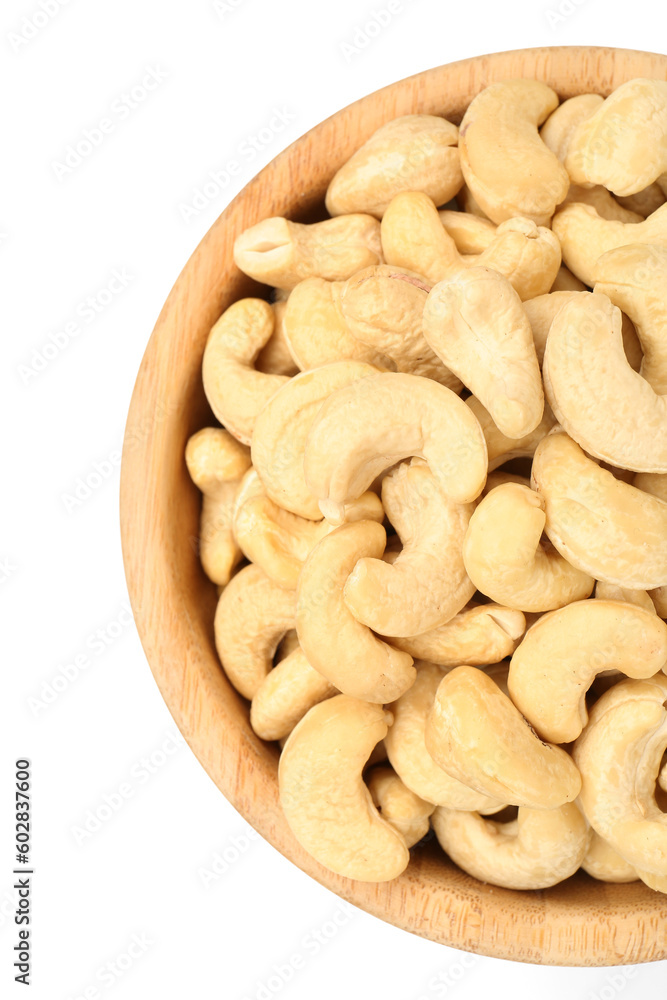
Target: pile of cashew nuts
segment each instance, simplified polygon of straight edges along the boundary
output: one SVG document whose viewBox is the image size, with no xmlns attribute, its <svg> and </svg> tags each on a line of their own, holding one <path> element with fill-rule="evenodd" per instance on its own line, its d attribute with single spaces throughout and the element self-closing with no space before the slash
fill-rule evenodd
<svg viewBox="0 0 667 1000">
<path fill-rule="evenodd" d="M 276 217 L 259 222 L 238 236 L 233 253 L 240 271 L 266 286 L 266 297 L 237 300 L 213 325 L 203 356 L 203 385 L 219 426 L 202 428 L 186 444 L 186 467 L 203 496 L 199 550 L 204 570 L 220 591 L 214 625 L 219 659 L 230 683 L 250 704 L 250 723 L 260 738 L 280 743 L 279 792 L 286 819 L 297 840 L 318 862 L 341 876 L 372 882 L 395 879 L 431 828 L 450 860 L 478 880 L 515 889 L 544 889 L 583 869 L 596 880 L 643 883 L 667 893 L 667 104 L 667 81 L 627 81 L 606 98 L 588 93 L 564 101 L 537 80 L 517 79 L 490 85 L 471 101 L 459 127 L 436 115 L 398 117 L 379 128 L 335 174 L 326 193 L 327 220 L 307 225 Z"/>
</svg>

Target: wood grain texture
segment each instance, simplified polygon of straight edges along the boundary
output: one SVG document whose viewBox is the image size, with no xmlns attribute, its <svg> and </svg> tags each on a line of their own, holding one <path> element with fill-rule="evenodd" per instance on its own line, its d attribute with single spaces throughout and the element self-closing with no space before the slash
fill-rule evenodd
<svg viewBox="0 0 667 1000">
<path fill-rule="evenodd" d="M 438 67 L 399 82 L 348 106 L 301 137 L 257 175 L 226 209 L 200 243 L 178 279 L 162 311 L 143 358 L 131 404 L 124 443 L 121 482 L 121 530 L 127 580 L 138 629 L 154 677 L 178 727 L 214 782 L 243 816 L 280 852 L 340 897 L 404 929 L 464 950 L 531 963 L 591 966 L 644 962 L 667 958 L 667 898 L 638 883 L 613 885 L 597 882 L 582 873 L 547 891 L 517 892 L 483 884 L 463 873 L 432 843 L 415 851 L 407 872 L 391 883 L 374 885 L 355 882 L 327 872 L 300 848 L 286 824 L 277 801 L 277 747 L 259 741 L 249 726 L 249 705 L 232 690 L 219 665 L 212 636 L 216 591 L 201 570 L 196 549 L 200 496 L 188 477 L 183 456 L 188 436 L 213 420 L 201 383 L 201 361 L 209 328 L 229 304 L 244 295 L 264 292 L 235 268 L 232 257 L 233 240 L 245 228 L 270 215 L 284 215 L 301 220 L 323 217 L 322 201 L 330 176 L 377 127 L 395 116 L 410 113 L 438 113 L 458 122 L 472 97 L 489 82 L 515 77 L 540 78 L 565 98 L 590 90 L 605 95 L 622 82 L 640 76 L 667 79 L 667 56 L 606 48 L 558 47 L 498 53 Z"/>
</svg>

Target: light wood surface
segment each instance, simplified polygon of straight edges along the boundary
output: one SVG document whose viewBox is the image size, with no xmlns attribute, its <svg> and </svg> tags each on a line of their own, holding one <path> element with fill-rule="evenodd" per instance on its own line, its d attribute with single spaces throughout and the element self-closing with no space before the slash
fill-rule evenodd
<svg viewBox="0 0 667 1000">
<path fill-rule="evenodd" d="M 282 214 L 299 220 L 323 217 L 322 198 L 331 175 L 378 126 L 395 116 L 410 113 L 438 113 L 458 122 L 472 97 L 490 82 L 515 77 L 534 77 L 549 83 L 563 98 L 590 91 L 606 94 L 625 80 L 640 76 L 667 79 L 667 56 L 605 48 L 559 47 L 499 53 L 438 67 L 399 82 L 350 105 L 302 136 L 252 180 L 212 226 L 181 273 L 158 319 L 139 372 L 127 423 L 121 475 L 121 527 L 126 574 L 138 630 L 156 681 L 176 723 L 207 772 L 229 801 L 270 843 L 303 870 L 348 901 L 404 929 L 461 949 L 524 962 L 587 966 L 642 962 L 667 958 L 667 896 L 653 892 L 642 883 L 614 885 L 597 882 L 582 873 L 549 890 L 522 893 L 482 884 L 457 869 L 433 842 L 417 850 L 405 874 L 390 883 L 374 885 L 351 881 L 327 872 L 301 849 L 283 819 L 277 796 L 277 748 L 256 738 L 249 725 L 249 705 L 232 690 L 220 667 L 212 640 L 216 590 L 201 571 L 196 550 L 200 496 L 187 475 L 183 454 L 188 435 L 213 421 L 201 383 L 201 361 L 208 330 L 226 307 L 241 296 L 265 291 L 238 272 L 231 257 L 236 234 L 265 217 Z"/>
</svg>

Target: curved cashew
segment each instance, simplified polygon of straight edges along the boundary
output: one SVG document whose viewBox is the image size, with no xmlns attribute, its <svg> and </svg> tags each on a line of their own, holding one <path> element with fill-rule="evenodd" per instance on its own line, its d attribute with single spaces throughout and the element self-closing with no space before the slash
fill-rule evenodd
<svg viewBox="0 0 667 1000">
<path fill-rule="evenodd" d="M 520 217 L 512 218 L 499 225 L 492 241 L 484 251 L 471 259 L 460 255 L 454 240 L 444 228 L 435 205 L 427 196 L 418 192 L 406 192 L 395 197 L 383 216 L 381 231 L 383 250 L 387 263 L 418 273 L 434 284 L 469 265 L 484 266 L 497 271 L 508 279 L 522 300 L 548 291 L 556 278 L 561 262 L 560 244 L 550 230 L 535 225 L 531 220 Z"/>
<path fill-rule="evenodd" d="M 463 176 L 475 199 L 489 218 L 497 223 L 519 215 L 532 219 L 538 225 L 546 225 L 569 188 L 569 177 L 563 166 L 539 136 L 538 128 L 558 106 L 558 96 L 547 85 L 535 80 L 517 79 L 490 84 L 473 99 L 465 113 L 460 127 L 459 144 Z"/>
<path fill-rule="evenodd" d="M 638 876 L 634 868 L 619 855 L 609 843 L 592 830 L 588 848 L 581 866 L 590 876 L 598 880 L 616 883 L 626 883 L 638 880 Z"/>
<path fill-rule="evenodd" d="M 384 550 L 387 535 L 382 525 L 369 521 L 359 521 L 346 524 L 324 537 L 311 552 L 304 564 L 298 581 L 296 607 L 296 626 L 300 644 L 311 665 L 345 694 L 382 704 L 392 701 L 410 687 L 414 680 L 415 672 L 410 655 L 393 648 L 378 638 L 364 625 L 357 621 L 347 607 L 343 597 L 343 585 L 359 559 L 365 557 L 379 558 Z"/>
<path fill-rule="evenodd" d="M 532 458 L 539 443 L 557 423 L 549 407 L 545 404 L 542 419 L 535 429 L 523 437 L 518 439 L 508 437 L 501 432 L 484 406 L 474 395 L 465 400 L 466 405 L 472 410 L 482 429 L 487 447 L 489 471 L 493 471 L 512 459 L 525 457 Z"/>
<path fill-rule="evenodd" d="M 595 582 L 592 577 L 571 565 L 558 552 L 542 547 L 541 540 L 546 520 L 544 499 L 527 487 L 507 482 L 488 493 L 473 512 L 461 552 L 467 573 L 476 588 L 497 603 L 527 612 L 541 612 L 555 609 L 590 596 Z"/>
<path fill-rule="evenodd" d="M 483 665 L 496 663 L 513 652 L 519 639 L 525 633 L 526 619 L 522 612 L 493 604 L 477 605 L 472 603 L 446 624 L 423 634 L 406 638 L 391 638 L 392 645 L 411 654 L 416 659 L 428 660 L 439 665 L 451 667 L 463 664 Z"/>
<path fill-rule="evenodd" d="M 259 567 L 251 564 L 245 567 L 233 577 L 220 595 L 214 619 L 215 643 L 225 673 L 237 691 L 246 698 L 252 699 L 272 667 L 273 658 L 280 640 L 295 623 L 295 596 L 293 591 L 286 590 L 273 583 Z"/>
<path fill-rule="evenodd" d="M 512 656 L 508 682 L 509 691 L 516 706 L 546 740 L 556 743 L 567 743 L 577 738 L 586 724 L 588 717 L 585 695 L 596 675 L 604 670 L 617 670 L 632 678 L 649 678 L 667 664 L 667 625 L 653 613 L 629 603 L 593 599 L 574 603 L 544 615 L 531 627 Z"/>
<path fill-rule="evenodd" d="M 341 310 L 341 294 L 345 286 L 345 282 L 330 282 L 314 276 L 301 282 L 292 291 L 287 301 L 285 317 L 285 332 L 290 351 L 303 371 L 344 360 L 365 362 L 392 370 L 393 364 L 385 355 L 355 338 Z"/>
<path fill-rule="evenodd" d="M 436 806 L 425 801 L 407 788 L 391 767 L 376 767 L 370 771 L 367 781 L 372 800 L 383 819 L 391 825 L 403 838 L 408 849 L 414 846 L 428 833 L 430 826 L 429 819 Z"/>
<path fill-rule="evenodd" d="M 458 393 L 462 387 L 461 382 L 443 364 L 424 339 L 422 327 L 422 315 L 430 287 L 416 274 L 388 265 L 380 265 L 358 272 L 344 284 L 340 297 L 340 310 L 347 328 L 356 339 L 391 360 L 397 371 L 429 377 Z"/>
<path fill-rule="evenodd" d="M 550 328 L 543 363 L 544 384 L 547 397 L 556 417 L 570 436 L 591 455 L 625 469 L 643 472 L 667 472 L 667 395 L 657 395 L 648 382 L 630 368 L 623 347 L 620 310 L 604 295 L 596 293 L 580 293 L 576 300 L 566 303 L 556 316 Z M 627 417 L 628 413 L 633 415 L 630 423 Z"/>
<path fill-rule="evenodd" d="M 497 231 L 497 226 L 489 220 L 469 212 L 443 209 L 438 212 L 439 217 L 447 233 L 454 241 L 457 251 L 463 255 L 476 255 L 485 251 L 492 243 Z"/>
<path fill-rule="evenodd" d="M 626 196 L 618 196 L 616 200 L 626 208 L 636 213 L 645 218 L 652 214 L 667 200 L 665 194 L 659 184 L 654 182 L 643 190 L 632 195 Z"/>
<path fill-rule="evenodd" d="M 664 331 L 667 321 L 667 247 L 647 244 L 629 244 L 606 253 L 596 263 L 594 271 L 596 281 L 594 291 L 605 295 L 633 321 L 644 356 L 640 370 L 641 376 L 647 381 L 658 395 L 667 395 L 667 348 Z"/>
<path fill-rule="evenodd" d="M 272 305 L 274 316 L 274 331 L 266 344 L 260 351 L 255 362 L 255 367 L 257 371 L 269 374 L 292 376 L 298 372 L 299 368 L 291 354 L 285 332 L 285 314 L 287 306 L 286 300 L 275 300 Z"/>
<path fill-rule="evenodd" d="M 359 361 L 343 361 L 301 373 L 289 381 L 262 410 L 257 419 L 251 447 L 252 460 L 269 497 L 277 504 L 286 510 L 312 520 L 320 520 L 322 516 L 317 500 L 312 494 L 305 481 L 303 467 L 305 443 L 314 420 L 325 399 L 334 391 L 352 382 L 379 373 L 376 368 Z"/>
<path fill-rule="evenodd" d="M 289 653 L 269 672 L 252 699 L 250 721 L 253 729 L 260 738 L 272 741 L 286 738 L 296 725 L 313 706 L 335 695 L 338 691 L 320 673 L 312 668 L 299 646 Z"/>
<path fill-rule="evenodd" d="M 423 799 L 434 804 L 452 809 L 473 810 L 488 814 L 502 809 L 505 804 L 469 787 L 439 767 L 428 752 L 425 741 L 425 726 L 434 701 L 436 692 L 446 671 L 435 664 L 424 661 L 415 662 L 417 675 L 413 686 L 391 705 L 395 721 L 384 739 L 390 763 L 405 785 Z"/>
<path fill-rule="evenodd" d="M 560 211 L 566 204 L 579 203 L 592 206 L 601 218 L 624 223 L 638 223 L 644 221 L 644 216 L 630 210 L 620 204 L 606 188 L 599 186 L 587 188 L 572 184 L 566 197 L 559 207 Z"/>
<path fill-rule="evenodd" d="M 604 581 L 597 581 L 595 588 L 595 599 L 620 601 L 634 604 L 650 613 L 655 613 L 655 606 L 649 594 L 644 590 L 633 590 L 608 583 Z"/>
<path fill-rule="evenodd" d="M 217 428 L 204 428 L 190 437 L 185 448 L 185 458 L 188 471 L 193 481 L 203 494 L 199 540 L 199 550 L 202 567 L 209 578 L 215 583 L 224 585 L 229 582 L 234 568 L 241 558 L 241 551 L 235 541 L 232 529 L 232 514 L 234 501 L 242 478 L 250 464 L 250 457 L 247 449 L 225 430 Z"/>
<path fill-rule="evenodd" d="M 454 502 L 467 503 L 476 498 L 483 488 L 487 469 L 487 449 L 482 430 L 471 411 L 454 392 L 430 379 L 401 373 L 383 373 L 359 380 L 331 394 L 318 412 L 306 441 L 304 468 L 306 483 L 320 502 L 320 508 L 328 520 L 339 523 L 344 514 L 344 506 L 365 491 L 379 473 L 405 458 L 420 457 L 427 461 L 443 492 Z"/>
<path fill-rule="evenodd" d="M 598 94 L 584 93 L 573 97 L 562 102 L 549 116 L 540 129 L 540 137 L 561 163 L 565 161 L 570 145 L 573 133 L 581 122 L 589 118 L 604 103 L 604 98 Z"/>
<path fill-rule="evenodd" d="M 667 742 L 667 678 L 662 674 L 646 680 L 621 682 L 605 693 L 592 708 L 589 723 L 573 748 L 573 755 L 582 775 L 581 806 L 590 824 L 624 860 L 637 869 L 638 877 L 667 876 L 667 814 L 661 811 L 655 800 L 656 781 Z"/>
<path fill-rule="evenodd" d="M 257 281 L 289 290 L 306 278 L 318 277 L 331 281 L 344 280 L 361 268 L 382 262 L 379 221 L 370 215 L 351 214 L 312 224 L 299 224 L 280 217 L 268 218 L 247 229 L 236 238 L 234 245 L 234 261 L 241 271 Z"/>
<path fill-rule="evenodd" d="M 589 286 L 594 285 L 596 263 L 603 254 L 618 247 L 633 243 L 667 244 L 667 205 L 663 205 L 642 222 L 626 223 L 602 218 L 593 206 L 580 203 L 571 203 L 559 210 L 554 217 L 552 227 L 560 243 L 563 262 L 579 279 Z"/>
<path fill-rule="evenodd" d="M 289 379 L 285 376 L 267 374 L 254 370 L 253 363 L 274 332 L 275 316 L 270 304 L 260 299 L 246 298 L 233 303 L 223 314 L 210 331 L 203 357 L 202 374 L 205 393 L 215 415 L 238 440 L 249 445 L 257 415 L 267 401 Z"/>
<path fill-rule="evenodd" d="M 340 694 L 313 707 L 291 732 L 281 754 L 278 772 L 281 804 L 288 823 L 297 840 L 316 860 L 335 873 L 350 878 L 373 882 L 387 881 L 398 876 L 408 864 L 409 853 L 402 835 L 380 816 L 362 777 L 363 768 L 374 747 L 386 734 L 391 717 L 381 707 Z"/>
<path fill-rule="evenodd" d="M 454 777 L 476 790 L 506 803 L 538 809 L 553 809 L 576 798 L 581 784 L 579 774 L 569 755 L 559 747 L 542 742 L 498 684 L 482 670 L 469 666 L 458 666 L 444 676 L 438 688 L 425 728 L 426 747 L 436 763 Z"/>
<path fill-rule="evenodd" d="M 592 115 L 578 125 L 572 136 L 565 164 L 573 183 L 589 183 L 600 184 L 618 195 L 627 196 L 641 191 L 667 171 L 667 82 L 638 78 L 626 82 L 618 87 Z"/>
<path fill-rule="evenodd" d="M 356 212 L 365 212 L 381 218 L 389 203 L 396 194 L 405 190 L 423 191 L 438 205 L 447 203 L 458 191 L 463 184 L 458 147 L 458 128 L 443 118 L 431 115 L 420 114 L 402 116 L 388 122 L 375 131 L 370 137 L 335 174 L 327 190 L 325 201 L 327 211 L 333 216 Z"/>
<path fill-rule="evenodd" d="M 542 419 L 544 404 L 542 385 L 531 329 L 519 297 L 508 280 L 495 271 L 482 267 L 470 267 L 435 285 L 428 295 L 423 314 L 423 330 L 426 341 L 449 369 L 453 371 L 484 405 L 501 431 L 509 437 L 520 438 L 534 431 Z"/>
<path fill-rule="evenodd" d="M 479 814 L 436 809 L 432 817 L 433 828 L 441 845 L 455 863 L 465 871 L 484 882 L 512 889 L 542 889 L 557 884 L 572 875 L 581 865 L 586 853 L 589 833 L 585 820 L 574 803 L 567 803 L 554 810 L 519 808 L 517 821 L 503 824 L 484 819 Z"/>
<path fill-rule="evenodd" d="M 569 291 L 582 291 L 587 290 L 587 286 L 574 275 L 563 265 L 561 265 L 550 289 L 550 292 Z"/>
<path fill-rule="evenodd" d="M 379 558 L 359 560 L 346 581 L 344 591 L 345 602 L 357 620 L 385 636 L 408 636 L 418 634 L 443 624 L 460 611 L 473 595 L 475 588 L 466 573 L 461 554 L 461 547 L 473 509 L 473 504 L 457 504 L 445 498 L 430 468 L 418 458 L 408 463 L 402 463 L 382 480 L 382 506 L 404 546 L 392 565 Z"/>
</svg>

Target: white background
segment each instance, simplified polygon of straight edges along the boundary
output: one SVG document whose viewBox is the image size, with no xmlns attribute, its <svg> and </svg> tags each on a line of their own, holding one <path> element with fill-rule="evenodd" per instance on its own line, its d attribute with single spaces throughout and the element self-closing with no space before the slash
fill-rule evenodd
<svg viewBox="0 0 667 1000">
<path fill-rule="evenodd" d="M 208 0 L 43 0 L 54 13 L 43 26 L 38 0 L 4 0 L 0 14 L 2 137 L 0 206 L 2 463 L 0 558 L 4 693 L 0 726 L 3 821 L 0 839 L 0 977 L 2 996 L 27 995 L 13 980 L 13 839 L 9 811 L 13 762 L 22 755 L 34 762 L 33 998 L 143 998 L 217 1000 L 280 996 L 293 1000 L 380 996 L 387 1000 L 483 996 L 597 997 L 663 995 L 667 962 L 624 970 L 552 969 L 467 956 L 407 934 L 357 910 L 346 918 L 337 899 L 259 840 L 213 785 L 188 748 L 169 738 L 175 727 L 153 681 L 132 623 L 123 609 L 126 596 L 118 529 L 118 455 L 133 382 L 151 329 L 171 286 L 195 246 L 234 194 L 273 156 L 317 122 L 367 92 L 434 65 L 491 51 L 537 45 L 596 44 L 655 49 L 665 45 L 666 9 L 645 0 L 563 0 L 513 3 L 403 0 L 388 25 L 362 49 L 343 50 L 382 3 L 246 0 L 215 4 Z M 66 172 L 57 168 L 68 149 L 105 118 L 110 121 L 99 147 Z M 241 161 L 241 171 L 224 190 L 189 213 L 197 189 L 231 160 Z M 248 144 L 276 109 L 292 120 L 251 158 Z M 154 90 L 131 109 L 124 98 L 151 71 Z M 202 869 L 212 870 L 216 851 L 237 860 L 205 886 Z M 297 953 L 304 965 L 285 985 L 273 977 Z M 313 934 L 338 915 L 340 929 L 319 947 Z M 81 835 L 86 816 L 98 810 L 106 819 L 93 834 Z M 51 333 L 64 345 L 36 371 Z M 96 485 L 79 503 L 66 499 L 89 476 Z"/>
</svg>

